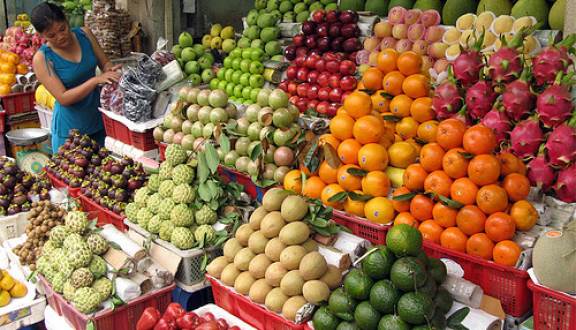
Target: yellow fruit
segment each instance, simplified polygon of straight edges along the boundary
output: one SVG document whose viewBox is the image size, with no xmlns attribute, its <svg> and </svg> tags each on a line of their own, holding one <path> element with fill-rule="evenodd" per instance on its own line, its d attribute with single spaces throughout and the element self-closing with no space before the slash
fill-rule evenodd
<svg viewBox="0 0 576 330">
<path fill-rule="evenodd" d="M 414 163 L 418 155 L 416 148 L 411 144 L 407 142 L 396 142 L 388 149 L 388 153 L 390 161 L 390 165 L 400 168 L 405 168 Z"/>
<path fill-rule="evenodd" d="M 397 123 L 395 127 L 396 129 L 396 133 L 397 133 L 405 140 L 416 136 L 419 124 L 414 118 L 410 117 L 404 117 Z"/>
<path fill-rule="evenodd" d="M 401 187 L 403 184 L 403 177 L 405 170 L 405 169 L 398 168 L 390 166 L 388 166 L 385 172 L 391 181 L 392 187 L 397 188 Z"/>
<path fill-rule="evenodd" d="M 384 197 L 375 197 L 366 203 L 364 209 L 365 217 L 372 222 L 382 224 L 386 224 L 390 222 L 394 219 L 394 209 L 391 201 Z"/>
<path fill-rule="evenodd" d="M 7 272 L 3 270 L 3 272 L 2 270 L 4 276 L 0 280 L 0 287 L 1 289 L 9 291 L 14 286 L 15 282 L 11 275 Z"/>
<path fill-rule="evenodd" d="M 26 295 L 28 291 L 27 287 L 22 283 L 20 282 L 16 282 L 10 291 L 10 295 L 15 298 L 20 298 L 26 296 Z"/>
<path fill-rule="evenodd" d="M 11 299 L 10 293 L 8 291 L 4 290 L 3 289 L 0 293 L 0 307 L 3 307 L 9 304 Z"/>
<path fill-rule="evenodd" d="M 354 200 L 349 197 L 348 196 L 346 200 L 344 203 L 344 209 L 347 213 L 361 217 L 364 217 L 364 211 L 365 203 L 362 201 L 358 201 Z M 353 192 L 362 195 L 362 191 L 357 190 Z"/>
</svg>

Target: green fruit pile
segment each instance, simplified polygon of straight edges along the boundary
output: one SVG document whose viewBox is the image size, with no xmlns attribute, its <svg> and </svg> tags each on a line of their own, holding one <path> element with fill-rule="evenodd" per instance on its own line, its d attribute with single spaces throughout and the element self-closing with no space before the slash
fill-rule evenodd
<svg viewBox="0 0 576 330">
<path fill-rule="evenodd" d="M 85 212 L 73 211 L 67 214 L 64 220 L 65 225 L 59 225 L 52 228 L 49 235 L 50 239 L 42 246 L 42 255 L 36 260 L 36 268 L 50 284 L 54 291 L 63 295 L 65 299 L 69 301 L 81 312 L 87 314 L 96 311 L 102 303 L 112 295 L 113 289 L 113 283 L 106 277 L 107 269 L 107 264 L 101 256 L 108 251 L 109 244 L 101 235 L 90 229 L 90 223 Z"/>
<path fill-rule="evenodd" d="M 207 84 L 213 79 L 215 75 L 212 69 L 215 60 L 213 55 L 210 52 L 210 46 L 199 44 L 193 44 L 193 37 L 187 32 L 183 32 L 179 35 L 178 44 L 174 45 L 171 51 L 174 54 L 186 76 L 189 83 L 193 86 L 197 86 L 203 83 Z"/>
<path fill-rule="evenodd" d="M 447 275 L 446 266 L 439 259 L 427 257 L 422 250 L 422 236 L 417 229 L 407 225 L 395 226 L 387 233 L 386 246 L 375 247 L 361 262 L 361 268 L 352 269 L 345 277 L 343 287 L 336 290 L 330 296 L 328 305 L 317 310 L 312 318 L 315 330 L 338 329 L 386 330 L 391 329 L 446 329 L 446 314 L 451 308 L 454 298 L 441 286 Z"/>
<path fill-rule="evenodd" d="M 252 15 L 260 15 L 264 13 L 268 13 L 282 16 L 281 21 L 287 23 L 295 23 L 293 22 L 301 23 L 308 19 L 311 13 L 317 10 L 338 10 L 338 0 L 322 0 L 318 1 L 304 0 L 255 0 L 255 9 L 248 13 L 248 18 Z"/>
<path fill-rule="evenodd" d="M 265 51 L 266 54 L 270 57 L 281 54 L 282 49 L 279 41 L 280 31 L 278 24 L 281 18 L 281 14 L 278 12 L 267 12 L 264 10 L 260 12 L 255 9 L 251 10 L 246 18 L 246 22 L 248 26 L 243 32 L 242 37 L 239 39 L 237 44 L 239 48 L 258 48 Z"/>
<path fill-rule="evenodd" d="M 223 26 L 219 24 L 213 24 L 210 30 L 210 33 L 203 36 L 202 40 L 202 44 L 206 49 L 210 49 L 221 50 L 227 53 L 231 51 L 236 47 L 235 36 L 235 32 L 232 26 L 221 27 Z"/>
</svg>

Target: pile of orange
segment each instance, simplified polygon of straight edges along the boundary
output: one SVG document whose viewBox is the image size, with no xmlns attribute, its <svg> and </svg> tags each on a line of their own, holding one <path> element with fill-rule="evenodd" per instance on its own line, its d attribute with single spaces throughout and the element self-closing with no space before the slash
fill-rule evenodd
<svg viewBox="0 0 576 330">
<path fill-rule="evenodd" d="M 16 74 L 26 74 L 28 71 L 28 67 L 24 64 L 20 63 L 20 59 L 18 55 L 14 53 L 2 50 L 0 50 L 0 96 L 5 96 L 11 93 L 12 86 L 16 83 Z"/>
<path fill-rule="evenodd" d="M 410 165 L 404 173 L 404 186 L 393 193 L 397 197 L 392 204 L 398 213 L 393 224 L 405 223 L 417 227 L 425 238 L 444 247 L 505 265 L 515 266 L 522 250 L 513 240 L 516 230 L 527 231 L 534 226 L 538 218 L 538 212 L 526 199 L 529 193 L 530 185 L 523 162 L 511 153 L 503 152 L 498 155 L 493 154 L 498 143 L 492 130 L 481 125 L 466 128 L 464 123 L 456 119 L 448 119 L 439 123 L 436 141 L 423 146 L 419 155 L 419 163 Z"/>
</svg>

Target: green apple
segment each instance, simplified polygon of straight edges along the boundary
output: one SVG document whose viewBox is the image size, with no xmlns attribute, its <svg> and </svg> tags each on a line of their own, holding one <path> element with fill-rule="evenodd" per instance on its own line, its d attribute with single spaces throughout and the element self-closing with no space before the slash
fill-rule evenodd
<svg viewBox="0 0 576 330">
<path fill-rule="evenodd" d="M 241 104 L 245 104 L 246 101 L 242 98 L 236 98 L 236 102 Z"/>
<path fill-rule="evenodd" d="M 232 82 L 235 84 L 239 84 L 240 82 L 240 78 L 242 74 L 242 71 L 236 70 L 232 75 Z"/>
<path fill-rule="evenodd" d="M 236 48 L 230 52 L 229 57 L 233 59 L 241 57 L 242 51 L 242 49 Z"/>
<path fill-rule="evenodd" d="M 264 85 L 265 81 L 262 75 L 256 74 L 258 75 L 252 75 L 250 78 L 250 87 L 255 88 L 262 88 Z"/>
<path fill-rule="evenodd" d="M 242 98 L 246 100 L 250 99 L 251 98 L 251 94 L 252 88 L 248 86 L 247 86 L 243 88 L 242 93 Z"/>
<path fill-rule="evenodd" d="M 231 82 L 232 80 L 232 74 L 233 74 L 235 70 L 231 68 L 227 68 L 229 69 L 226 69 L 225 75 L 225 79 L 227 82 Z"/>
<path fill-rule="evenodd" d="M 243 86 L 249 86 L 249 80 L 251 76 L 251 74 L 249 73 L 243 73 L 240 77 L 239 83 Z"/>
<path fill-rule="evenodd" d="M 240 70 L 243 72 L 248 72 L 250 71 L 250 67 L 251 63 L 250 59 L 243 59 L 240 64 Z"/>
<path fill-rule="evenodd" d="M 221 90 L 225 90 L 228 83 L 228 82 L 224 80 L 220 80 L 218 84 L 218 88 L 217 89 Z"/>
<path fill-rule="evenodd" d="M 236 44 L 235 40 L 231 39 L 226 39 L 222 42 L 222 46 L 221 47 L 224 52 L 229 53 L 234 49 L 236 48 Z"/>
<path fill-rule="evenodd" d="M 225 91 L 228 96 L 232 96 L 234 93 L 235 84 L 231 82 L 229 82 L 226 86 Z"/>
<path fill-rule="evenodd" d="M 266 54 L 270 56 L 273 56 L 281 53 L 282 49 L 280 44 L 278 41 L 274 40 L 268 42 L 265 47 Z"/>
<path fill-rule="evenodd" d="M 252 88 L 251 92 L 250 93 L 250 99 L 252 102 L 256 102 L 257 101 L 257 97 L 261 89 L 259 88 Z"/>
<path fill-rule="evenodd" d="M 171 51 L 175 56 L 177 58 L 181 58 L 181 54 L 183 49 L 182 48 L 180 45 L 177 44 L 173 46 Z"/>
<path fill-rule="evenodd" d="M 264 58 L 265 54 L 265 52 L 260 48 L 256 48 L 252 51 L 250 59 L 253 61 L 258 61 L 262 62 Z"/>
<path fill-rule="evenodd" d="M 250 64 L 249 72 L 252 74 L 261 74 L 264 72 L 264 68 L 263 64 L 259 61 L 252 61 Z"/>
<path fill-rule="evenodd" d="M 187 79 L 193 86 L 199 86 L 202 81 L 202 79 L 200 75 L 195 73 L 190 75 L 189 75 Z"/>
<path fill-rule="evenodd" d="M 330 3 L 326 5 L 325 8 L 326 11 L 334 10 L 338 10 L 338 4 L 336 3 Z"/>
<path fill-rule="evenodd" d="M 232 66 L 232 61 L 233 59 L 229 56 L 227 57 L 223 60 L 223 64 L 224 68 L 231 68 Z"/>
<path fill-rule="evenodd" d="M 197 59 L 198 58 L 205 54 L 206 51 L 205 50 L 203 45 L 199 44 L 196 44 L 192 46 L 196 54 Z"/>
<path fill-rule="evenodd" d="M 263 43 L 261 39 L 256 39 L 251 42 L 251 48 L 256 49 L 263 49 L 265 44 Z"/>
<path fill-rule="evenodd" d="M 187 75 L 196 74 L 198 74 L 200 71 L 200 66 L 197 61 L 190 61 L 185 64 L 184 70 Z"/>
<path fill-rule="evenodd" d="M 212 56 L 207 56 L 210 54 L 206 54 L 204 55 L 198 59 L 198 63 L 202 69 L 206 69 L 211 68 L 214 62 L 214 60 Z"/>
<path fill-rule="evenodd" d="M 242 56 L 241 54 L 242 59 L 249 59 L 251 58 L 252 50 L 253 52 L 252 48 L 247 48 L 242 50 Z"/>
<path fill-rule="evenodd" d="M 309 10 L 310 12 L 314 12 L 314 11 L 323 9 L 323 5 L 319 2 L 315 2 L 310 5 Z"/>
<path fill-rule="evenodd" d="M 296 3 L 293 9 L 294 13 L 298 14 L 302 12 L 306 11 L 307 7 L 308 6 L 304 3 L 300 2 L 301 3 Z"/>
<path fill-rule="evenodd" d="M 236 85 L 234 88 L 233 93 L 235 97 L 241 98 L 242 96 L 242 92 L 244 87 L 241 85 Z"/>
<path fill-rule="evenodd" d="M 242 60 L 241 58 L 234 58 L 232 62 L 232 67 L 234 70 L 238 70 L 240 69 L 240 65 Z"/>
<path fill-rule="evenodd" d="M 250 47 L 251 40 L 248 38 L 243 36 L 243 37 L 240 38 L 237 43 L 237 47 L 243 49 Z"/>
<path fill-rule="evenodd" d="M 218 78 L 213 78 L 215 79 L 210 80 L 209 86 L 211 90 L 215 90 L 218 89 L 219 82 L 220 82 Z"/>
<path fill-rule="evenodd" d="M 216 76 L 219 80 L 225 80 L 225 70 L 227 69 L 221 68 L 219 69 L 218 70 Z"/>
<path fill-rule="evenodd" d="M 209 83 L 215 77 L 214 73 L 211 68 L 207 68 L 209 69 L 204 69 L 201 75 L 203 83 Z"/>
</svg>

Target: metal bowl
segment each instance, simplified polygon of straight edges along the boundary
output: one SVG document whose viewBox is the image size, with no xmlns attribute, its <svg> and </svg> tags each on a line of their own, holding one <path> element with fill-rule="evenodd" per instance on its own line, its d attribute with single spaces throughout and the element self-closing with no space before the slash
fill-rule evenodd
<svg viewBox="0 0 576 330">
<path fill-rule="evenodd" d="M 10 143 L 19 146 L 23 146 L 36 144 L 45 141 L 50 136 L 50 131 L 44 129 L 36 128 L 26 128 L 22 129 L 12 130 L 6 133 L 6 137 Z"/>
</svg>

